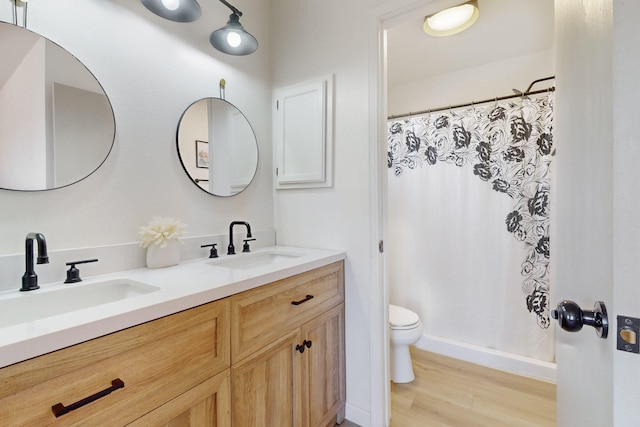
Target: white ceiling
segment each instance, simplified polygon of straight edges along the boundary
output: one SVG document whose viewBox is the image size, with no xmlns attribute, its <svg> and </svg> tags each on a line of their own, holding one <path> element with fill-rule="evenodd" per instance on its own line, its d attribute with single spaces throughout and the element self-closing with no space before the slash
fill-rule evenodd
<svg viewBox="0 0 640 427">
<path fill-rule="evenodd" d="M 457 70 L 463 69 L 552 48 L 554 23 L 554 0 L 478 0 L 480 14 L 476 23 L 466 31 L 449 37 L 432 37 L 423 32 L 422 27 L 424 16 L 435 12 L 433 3 L 441 4 L 444 2 L 432 2 L 418 11 L 400 19 L 400 23 L 387 30 L 387 68 L 389 88 Z M 452 4 L 464 3 L 463 0 Z"/>
</svg>

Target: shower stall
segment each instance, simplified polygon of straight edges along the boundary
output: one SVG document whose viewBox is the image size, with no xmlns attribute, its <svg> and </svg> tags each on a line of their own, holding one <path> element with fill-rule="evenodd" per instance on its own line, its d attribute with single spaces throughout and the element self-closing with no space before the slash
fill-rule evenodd
<svg viewBox="0 0 640 427">
<path fill-rule="evenodd" d="M 416 311 L 424 322 L 425 333 L 417 346 L 498 368 L 553 380 L 555 331 L 549 313 L 553 289 L 551 254 L 553 238 L 551 209 L 555 147 L 553 137 L 553 87 L 532 91 L 533 84 L 554 79 L 549 77 L 534 81 L 526 91 L 486 100 L 393 116 L 388 121 L 388 165 L 387 222 L 389 239 L 386 247 L 390 302 Z"/>
</svg>

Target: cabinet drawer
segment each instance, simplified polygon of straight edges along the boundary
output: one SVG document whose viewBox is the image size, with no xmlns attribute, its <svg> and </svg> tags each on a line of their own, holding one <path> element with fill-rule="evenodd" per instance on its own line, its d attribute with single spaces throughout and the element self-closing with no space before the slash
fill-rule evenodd
<svg viewBox="0 0 640 427">
<path fill-rule="evenodd" d="M 240 360 L 321 313 L 344 301 L 344 285 L 343 260 L 329 265 L 232 296 L 231 301 L 231 346 L 232 362 Z"/>
<path fill-rule="evenodd" d="M 112 426 L 124 425 L 147 413 L 229 367 L 229 300 L 220 300 L 32 359 L 0 369 L 0 425 L 23 426 L 107 425 Z M 124 382 L 124 386 L 103 397 L 56 418 L 51 406 L 61 403 L 68 406 L 109 387 L 116 377 Z"/>
</svg>

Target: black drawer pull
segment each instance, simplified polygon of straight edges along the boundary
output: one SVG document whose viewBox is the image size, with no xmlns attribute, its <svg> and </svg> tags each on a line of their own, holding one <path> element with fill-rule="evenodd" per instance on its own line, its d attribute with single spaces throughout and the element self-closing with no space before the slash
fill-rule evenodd
<svg viewBox="0 0 640 427">
<path fill-rule="evenodd" d="M 296 306 L 304 303 L 310 300 L 315 297 L 312 295 L 305 295 L 307 296 L 303 299 L 299 301 L 292 301 L 291 304 Z"/>
<path fill-rule="evenodd" d="M 117 378 L 112 381 L 112 386 L 108 388 L 83 399 L 70 405 L 65 407 L 62 403 L 59 403 L 53 406 L 52 405 L 52 410 L 56 418 L 57 418 L 67 413 L 99 399 L 107 395 L 116 390 L 124 387 L 124 383 L 121 379 Z"/>
</svg>

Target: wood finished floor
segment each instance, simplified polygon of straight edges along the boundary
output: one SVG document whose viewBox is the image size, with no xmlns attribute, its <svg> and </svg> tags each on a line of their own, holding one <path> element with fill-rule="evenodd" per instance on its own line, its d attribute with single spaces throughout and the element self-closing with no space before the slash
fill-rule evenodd
<svg viewBox="0 0 640 427">
<path fill-rule="evenodd" d="M 556 388 L 554 384 L 523 377 L 487 368 L 428 352 L 412 347 L 411 351 L 416 379 L 412 384 L 391 384 L 391 427 L 556 427 Z"/>
</svg>

